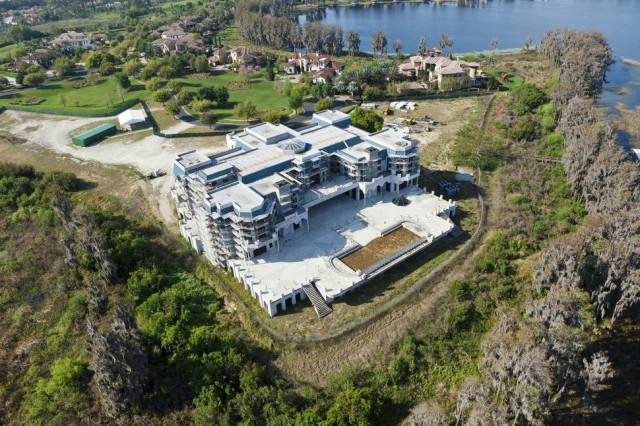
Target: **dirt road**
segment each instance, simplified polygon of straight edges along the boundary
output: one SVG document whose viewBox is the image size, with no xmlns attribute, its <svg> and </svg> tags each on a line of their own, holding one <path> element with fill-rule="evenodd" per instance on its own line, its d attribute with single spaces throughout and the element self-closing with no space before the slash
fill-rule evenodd
<svg viewBox="0 0 640 426">
<path fill-rule="evenodd" d="M 176 154 L 192 149 L 199 149 L 207 155 L 227 149 L 224 137 L 167 139 L 151 134 L 137 139 L 134 134 L 123 136 L 115 136 L 89 147 L 78 147 L 72 144 L 70 138 L 79 128 L 112 120 L 112 118 L 81 118 L 29 113 L 6 110 L 0 117 L 0 129 L 27 140 L 23 146 L 25 150 L 48 151 L 73 157 L 80 160 L 112 165 L 128 166 L 140 173 L 145 174 L 160 169 L 168 174 L 147 183 L 141 180 L 138 184 L 161 220 L 172 227 L 176 224 L 173 209 L 169 202 L 170 189 L 173 182 L 170 171 Z M 168 130 L 172 133 L 177 133 L 193 126 L 188 123 L 180 122 Z"/>
</svg>

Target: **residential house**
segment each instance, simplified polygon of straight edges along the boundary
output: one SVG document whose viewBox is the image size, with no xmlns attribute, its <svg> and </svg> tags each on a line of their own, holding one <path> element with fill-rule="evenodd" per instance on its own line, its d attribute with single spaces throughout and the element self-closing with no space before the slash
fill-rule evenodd
<svg viewBox="0 0 640 426">
<path fill-rule="evenodd" d="M 45 68 L 49 68 L 53 63 L 53 56 L 52 52 L 47 50 L 41 49 L 37 49 L 32 53 L 28 55 L 22 57 L 18 59 L 17 63 L 26 62 L 35 65 L 41 66 Z"/>
<path fill-rule="evenodd" d="M 73 31 L 69 31 L 61 34 L 49 42 L 49 45 L 54 46 L 58 46 L 64 48 L 68 50 L 72 50 L 78 47 L 86 49 L 93 49 L 94 46 L 91 41 L 90 37 L 84 34 Z"/>
<path fill-rule="evenodd" d="M 179 30 L 174 29 L 163 32 L 161 38 L 153 41 L 152 45 L 160 49 L 164 53 L 174 54 L 188 52 L 201 53 L 205 51 L 206 47 L 204 43 L 201 39 L 197 38 L 195 34 L 190 33 L 186 33 L 180 29 Z"/>
<path fill-rule="evenodd" d="M 344 68 L 345 64 L 341 62 L 333 60 L 328 56 L 316 53 L 309 53 L 305 54 L 300 54 L 290 57 L 286 65 L 285 63 L 284 70 L 288 74 L 313 73 L 313 83 L 319 83 L 326 82 L 335 83 L 336 77 L 340 75 Z"/>
<path fill-rule="evenodd" d="M 479 64 L 475 62 L 468 62 L 464 61 L 459 58 L 453 60 L 441 55 L 435 49 L 425 56 L 416 55 L 410 57 L 408 61 L 399 65 L 398 70 L 400 74 L 407 77 L 416 78 L 423 77 L 428 83 L 430 87 L 436 86 L 442 90 L 451 90 L 465 87 L 481 85 L 484 79 L 479 68 Z"/>
<path fill-rule="evenodd" d="M 242 47 L 237 47 L 231 50 L 230 55 L 233 64 L 254 64 L 264 55 L 260 52 L 255 50 L 248 47 L 240 46 Z"/>
<path fill-rule="evenodd" d="M 214 66 L 221 65 L 229 62 L 231 50 L 226 47 L 222 47 L 218 48 L 214 48 L 212 54 L 208 59 L 209 65 Z"/>
</svg>

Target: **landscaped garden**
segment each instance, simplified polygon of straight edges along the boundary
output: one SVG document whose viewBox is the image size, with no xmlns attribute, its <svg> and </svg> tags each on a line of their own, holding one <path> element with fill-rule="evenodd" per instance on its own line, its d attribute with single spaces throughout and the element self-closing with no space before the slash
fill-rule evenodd
<svg viewBox="0 0 640 426">
<path fill-rule="evenodd" d="M 241 102 L 253 102 L 259 112 L 281 108 L 286 108 L 288 104 L 288 98 L 274 93 L 274 82 L 265 79 L 265 70 L 261 69 L 244 75 L 230 71 L 214 71 L 208 78 L 200 79 L 189 76 L 175 78 L 182 83 L 184 89 L 195 92 L 202 86 L 225 86 L 229 93 L 229 99 L 224 107 L 215 106 L 211 111 L 220 121 L 228 120 L 244 121 L 243 117 L 235 116 L 234 107 Z M 187 108 L 190 113 L 197 117 L 196 112 Z"/>
<path fill-rule="evenodd" d="M 126 91 L 119 91 L 115 78 L 111 77 L 98 78 L 97 84 L 73 89 L 74 80 L 67 80 L 51 83 L 46 83 L 42 86 L 13 93 L 0 97 L 0 106 L 4 106 L 9 108 L 18 106 L 22 109 L 28 109 L 34 111 L 57 113 L 73 115 L 93 114 L 100 115 L 112 115 L 119 112 L 125 104 L 131 104 L 137 99 L 143 99 L 149 95 L 144 86 L 136 83 Z M 38 103 L 27 101 L 37 99 Z"/>
</svg>

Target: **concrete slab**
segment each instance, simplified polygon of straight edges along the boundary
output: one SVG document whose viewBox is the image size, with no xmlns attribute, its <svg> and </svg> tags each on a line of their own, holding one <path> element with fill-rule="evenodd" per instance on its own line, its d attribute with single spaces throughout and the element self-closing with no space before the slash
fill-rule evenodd
<svg viewBox="0 0 640 426">
<path fill-rule="evenodd" d="M 303 226 L 286 238 L 281 238 L 279 250 L 271 250 L 252 260 L 239 261 L 246 273 L 250 275 L 255 289 L 261 293 L 261 299 L 274 302 L 302 287 L 304 283 L 314 280 L 316 287 L 325 300 L 331 300 L 363 281 L 362 277 L 342 263 L 333 259 L 339 253 L 358 244 L 363 246 L 379 236 L 388 228 L 401 223 L 419 236 L 435 238 L 452 231 L 454 224 L 438 215 L 452 207 L 450 202 L 416 188 L 401 192 L 412 202 L 407 206 L 397 206 L 390 202 L 398 194 L 384 191 L 373 198 L 357 201 L 344 194 L 309 209 L 309 231 Z"/>
</svg>

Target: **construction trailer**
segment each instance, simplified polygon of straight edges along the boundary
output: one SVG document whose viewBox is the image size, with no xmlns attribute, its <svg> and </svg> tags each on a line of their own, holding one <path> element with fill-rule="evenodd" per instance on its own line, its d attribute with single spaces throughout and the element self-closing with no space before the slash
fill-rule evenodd
<svg viewBox="0 0 640 426">
<path fill-rule="evenodd" d="M 78 135 L 72 137 L 72 144 L 79 146 L 86 147 L 108 136 L 116 133 L 117 129 L 115 125 L 110 123 L 105 123 Z"/>
</svg>

